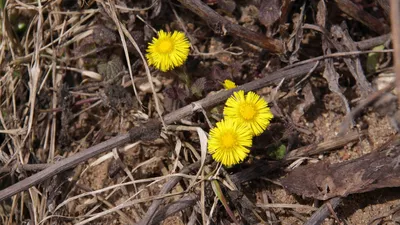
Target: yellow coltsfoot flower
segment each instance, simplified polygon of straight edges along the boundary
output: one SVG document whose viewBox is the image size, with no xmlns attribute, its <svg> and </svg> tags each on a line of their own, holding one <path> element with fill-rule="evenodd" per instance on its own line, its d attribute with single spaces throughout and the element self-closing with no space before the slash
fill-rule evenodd
<svg viewBox="0 0 400 225">
<path fill-rule="evenodd" d="M 152 42 L 148 45 L 146 57 L 149 64 L 164 72 L 184 64 L 187 58 L 189 51 L 190 44 L 183 32 L 175 31 L 173 33 L 160 30 L 158 33 L 158 38 L 153 38 Z"/>
<path fill-rule="evenodd" d="M 209 138 L 208 143 L 208 150 L 211 155 L 215 161 L 220 162 L 224 165 L 229 167 L 233 165 L 237 164 L 244 160 L 247 156 L 249 152 L 248 148 L 252 146 L 252 133 L 245 124 L 239 124 L 232 120 L 222 120 L 217 123 L 215 128 L 211 129 Z"/>
<path fill-rule="evenodd" d="M 224 79 L 223 87 L 227 90 L 232 89 L 237 87 L 235 83 L 232 81 L 228 79 L 226 79 L 225 81 Z"/>
<path fill-rule="evenodd" d="M 253 92 L 248 92 L 246 96 L 243 90 L 239 90 L 241 91 L 235 92 L 226 102 L 225 107 L 223 113 L 226 119 L 230 119 L 235 121 L 239 124 L 246 124 L 252 131 L 254 135 L 260 135 L 267 127 L 270 123 L 270 120 L 274 117 L 270 110 L 266 101 L 260 96 Z"/>
</svg>

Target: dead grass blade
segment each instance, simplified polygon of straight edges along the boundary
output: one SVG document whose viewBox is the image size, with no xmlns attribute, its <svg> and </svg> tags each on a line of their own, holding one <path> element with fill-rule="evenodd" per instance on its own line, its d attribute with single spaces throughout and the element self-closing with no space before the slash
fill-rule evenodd
<svg viewBox="0 0 400 225">
<path fill-rule="evenodd" d="M 218 181 L 216 180 L 212 180 L 211 182 L 212 188 L 214 192 L 218 198 L 219 200 L 223 205 L 225 209 L 229 216 L 235 224 L 239 225 L 239 223 L 236 219 L 236 218 L 233 213 L 229 206 L 227 201 L 222 191 Z"/>
</svg>

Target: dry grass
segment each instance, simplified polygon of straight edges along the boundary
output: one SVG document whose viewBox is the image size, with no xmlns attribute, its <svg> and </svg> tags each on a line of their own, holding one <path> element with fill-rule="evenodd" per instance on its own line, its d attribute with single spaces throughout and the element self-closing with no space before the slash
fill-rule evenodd
<svg viewBox="0 0 400 225">
<path fill-rule="evenodd" d="M 117 133 L 126 132 L 129 124 L 136 124 L 138 120 L 145 120 L 155 116 L 150 112 L 153 107 L 161 119 L 162 111 L 159 98 L 153 84 L 153 77 L 139 46 L 119 17 L 122 11 L 130 14 L 151 9 L 157 2 L 146 8 L 130 8 L 118 5 L 111 1 L 86 2 L 84 8 L 97 5 L 100 9 L 67 10 L 58 2 L 48 2 L 43 5 L 40 1 L 29 3 L 16 1 L 5 5 L 5 12 L 12 15 L 24 15 L 23 21 L 28 27 L 22 35 L 14 36 L 15 26 L 14 21 L 4 20 L 8 14 L 2 14 L 1 71 L 1 133 L 5 134 L 1 154 L 1 164 L 6 167 L 42 162 L 56 163 L 61 154 L 65 157 L 102 140 L 103 133 Z M 116 212 L 122 224 L 132 224 L 139 221 L 145 211 L 145 205 L 156 199 L 174 199 L 204 186 L 204 167 L 206 156 L 207 136 L 201 128 L 191 127 L 193 131 L 198 133 L 201 147 L 199 152 L 190 143 L 181 141 L 177 131 L 168 132 L 163 136 L 165 141 L 158 140 L 159 144 L 150 143 L 143 146 L 141 142 L 134 143 L 120 150 L 115 149 L 80 169 L 74 175 L 60 174 L 64 179 L 41 185 L 40 189 L 32 188 L 27 192 L 14 196 L 11 205 L 5 204 L 2 212 L 2 224 L 11 224 L 29 220 L 36 224 L 65 223 L 85 224 Z M 115 115 L 104 101 L 116 101 L 101 94 L 104 90 L 101 84 L 109 79 L 81 61 L 83 58 L 93 56 L 103 49 L 101 45 L 104 39 L 97 43 L 95 48 L 85 52 L 79 49 L 85 41 L 96 42 L 97 20 L 106 20 L 110 18 L 117 30 L 124 54 L 132 89 L 138 103 L 138 108 L 124 110 Z M 149 82 L 155 105 L 148 103 L 148 114 L 142 110 L 144 95 L 138 92 L 134 82 L 137 71 L 133 71 L 130 52 L 126 39 L 130 42 L 139 54 L 145 69 L 145 74 Z M 112 159 L 121 163 L 124 174 L 116 179 L 108 179 L 108 185 L 93 191 L 81 178 L 87 176 L 96 176 L 94 171 L 109 164 Z M 124 152 L 152 148 L 170 141 L 176 142 L 175 153 L 167 159 L 166 151 L 158 156 L 141 156 L 133 169 L 129 169 L 120 157 Z M 174 193 L 157 195 L 155 191 L 159 185 L 164 183 L 172 177 L 179 177 L 187 180 L 187 187 L 178 186 Z M 187 162 L 179 157 L 181 150 L 189 157 L 193 156 L 202 163 L 195 176 L 177 173 Z M 173 162 L 173 168 L 165 167 L 159 176 L 146 175 L 146 167 L 161 163 L 161 159 Z M 91 87 L 78 90 L 62 87 L 68 77 L 77 75 L 83 77 L 80 85 L 91 84 Z M 77 111 L 72 109 L 78 105 L 73 103 L 73 99 L 80 99 L 82 103 Z M 147 197 L 141 197 L 142 192 L 155 192 Z M 203 200 L 201 210 L 206 214 Z M 78 129 L 83 131 L 78 134 L 72 134 Z M 85 210 L 78 212 L 72 206 Z M 138 179 L 137 170 L 143 173 Z M 22 170 L 11 172 L 25 174 Z M 97 122 L 93 123 L 94 118 L 98 118 Z M 121 190 L 125 195 L 120 197 Z M 62 145 L 62 141 L 70 142 Z M 60 139 L 61 134 L 66 140 Z M 9 185 L 9 181 L 2 184 Z"/>
<path fill-rule="evenodd" d="M 291 169 L 316 159 L 311 157 L 362 139 L 366 132 L 349 133 L 348 141 L 341 142 L 332 137 L 340 126 L 336 124 L 324 133 L 323 126 L 315 127 L 333 141 L 322 141 L 302 123 L 296 125 L 287 114 L 288 108 L 296 107 L 299 103 L 291 105 L 291 97 L 299 98 L 295 90 L 311 80 L 312 74 L 322 68 L 323 60 L 355 57 L 370 53 L 392 53 L 393 49 L 339 52 L 312 57 L 279 69 L 285 55 L 254 56 L 262 54 L 262 49 L 256 46 L 257 41 L 248 40 L 252 44 L 216 38 L 206 23 L 197 21 L 184 13 L 186 9 L 172 1 L 139 1 L 135 2 L 91 0 L 69 5 L 68 1 L 14 1 L 6 2 L 1 13 L 0 78 L 0 191 L 36 172 L 120 134 L 126 134 L 134 127 L 140 129 L 141 125 L 153 119 L 160 120 L 163 128 L 160 136 L 153 141 L 139 140 L 117 147 L 82 164 L 63 172 L 0 203 L 0 224 L 20 224 L 28 222 L 32 224 L 156 224 L 173 214 L 177 217 L 176 224 L 212 224 L 230 221 L 237 223 L 247 222 L 274 223 L 284 220 L 298 222 L 318 209 L 306 201 L 296 202 L 290 195 L 279 193 L 282 189 L 276 177 L 242 185 L 238 180 L 229 179 L 232 174 L 240 174 L 257 162 L 265 162 L 267 146 L 284 143 L 289 147 L 291 135 L 295 133 L 303 143 L 319 147 L 318 151 L 309 155 L 307 146 L 292 152 L 291 159 L 270 170 Z M 285 131 L 265 135 L 267 140 L 259 140 L 262 153 L 255 146 L 255 152 L 242 167 L 223 168 L 207 156 L 207 131 L 221 115 L 220 108 L 209 109 L 224 101 L 233 92 L 209 88 L 206 81 L 196 83 L 195 78 L 202 78 L 214 73 L 220 78 L 228 71 L 233 71 L 238 63 L 243 70 L 230 76 L 240 81 L 244 90 L 263 89 L 259 92 L 270 99 L 279 118 L 277 124 L 285 127 Z M 165 24 L 163 28 L 183 30 L 191 42 L 193 64 L 198 63 L 205 71 L 176 71 L 164 74 L 149 68 L 144 56 L 146 45 L 156 30 L 152 25 L 159 23 L 160 12 Z M 223 26 L 217 28 L 226 33 L 239 32 L 244 39 L 251 38 L 252 30 L 230 26 L 231 21 L 223 17 Z M 183 100 L 178 98 L 193 89 L 194 84 L 203 85 L 199 96 L 189 95 Z M 323 35 L 326 31 L 310 24 L 303 24 L 303 29 Z M 280 53 L 285 40 L 267 39 L 278 45 L 272 48 Z M 168 87 L 180 92 L 175 99 L 168 97 Z M 290 80 L 304 75 L 303 79 L 287 87 Z M 215 65 L 227 68 L 220 72 Z M 260 73 L 269 74 L 259 80 Z M 326 122 L 338 123 L 336 118 Z M 181 125 L 171 125 L 178 120 Z M 162 16 L 162 9 L 169 14 Z M 265 86 L 277 84 L 276 88 Z M 263 46 L 272 46 L 266 41 Z M 279 60 L 279 66 L 274 65 Z"/>
</svg>

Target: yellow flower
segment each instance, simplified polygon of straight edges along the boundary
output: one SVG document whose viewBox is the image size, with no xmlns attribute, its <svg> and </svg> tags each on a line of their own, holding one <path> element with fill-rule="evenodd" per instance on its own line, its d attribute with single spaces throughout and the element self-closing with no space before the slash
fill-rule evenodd
<svg viewBox="0 0 400 225">
<path fill-rule="evenodd" d="M 150 43 L 147 49 L 147 53 L 146 57 L 149 64 L 164 72 L 172 69 L 175 67 L 181 66 L 186 61 L 189 51 L 190 44 L 183 32 L 175 31 L 171 34 L 171 32 L 165 32 L 161 29 L 158 33 L 158 38 L 153 38 L 152 43 Z"/>
<path fill-rule="evenodd" d="M 227 167 L 237 164 L 245 159 L 249 153 L 249 149 L 246 147 L 252 147 L 252 132 L 243 124 L 238 124 L 232 120 L 222 120 L 216 124 L 216 128 L 211 129 L 208 144 L 208 150 L 211 155 L 215 161 L 220 162 Z"/>
<path fill-rule="evenodd" d="M 267 103 L 263 98 L 253 92 L 248 92 L 246 96 L 243 90 L 234 93 L 226 102 L 224 110 L 224 115 L 226 119 L 231 119 L 235 121 L 239 124 L 245 124 L 249 126 L 253 132 L 254 135 L 260 135 L 267 127 L 270 123 L 270 121 L 273 117 L 273 114 L 271 113 Z"/>
<path fill-rule="evenodd" d="M 223 85 L 226 90 L 232 89 L 237 87 L 235 83 L 232 81 L 227 79 L 225 80 L 224 81 Z"/>
</svg>

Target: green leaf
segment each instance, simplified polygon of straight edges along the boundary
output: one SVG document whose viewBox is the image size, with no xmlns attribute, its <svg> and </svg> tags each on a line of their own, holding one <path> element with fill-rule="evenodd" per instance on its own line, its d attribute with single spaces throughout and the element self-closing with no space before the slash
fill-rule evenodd
<svg viewBox="0 0 400 225">
<path fill-rule="evenodd" d="M 367 71 L 368 73 L 372 73 L 376 71 L 378 69 L 379 65 L 379 60 L 382 54 L 383 53 L 379 53 L 375 52 L 376 53 L 369 53 L 367 59 Z M 384 45 L 380 45 L 375 47 L 371 50 L 379 51 L 377 50 L 382 50 L 386 47 Z"/>
<path fill-rule="evenodd" d="M 273 151 L 269 153 L 269 156 L 278 160 L 282 160 L 285 156 L 286 152 L 286 146 L 282 144 Z"/>
</svg>

